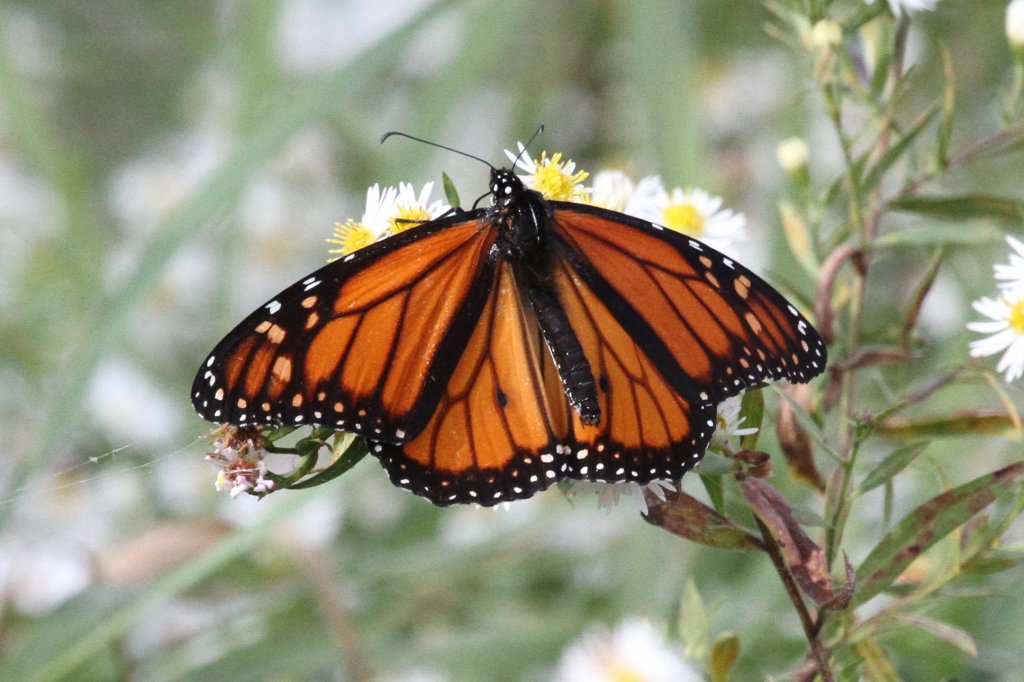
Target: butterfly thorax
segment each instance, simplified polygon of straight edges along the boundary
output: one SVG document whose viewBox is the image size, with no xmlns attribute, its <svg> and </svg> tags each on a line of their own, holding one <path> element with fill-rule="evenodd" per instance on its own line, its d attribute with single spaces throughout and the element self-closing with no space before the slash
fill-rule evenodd
<svg viewBox="0 0 1024 682">
<path fill-rule="evenodd" d="M 548 204 L 539 193 L 526 188 L 518 176 L 509 169 L 495 169 L 491 174 L 492 205 L 487 216 L 500 232 L 496 247 L 498 253 L 509 261 L 528 262 L 537 258 L 543 253 L 545 229 L 551 218 Z"/>
</svg>

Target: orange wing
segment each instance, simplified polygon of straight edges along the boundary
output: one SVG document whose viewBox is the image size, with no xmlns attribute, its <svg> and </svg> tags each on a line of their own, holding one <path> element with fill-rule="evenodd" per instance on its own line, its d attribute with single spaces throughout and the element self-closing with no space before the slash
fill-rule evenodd
<svg viewBox="0 0 1024 682">
<path fill-rule="evenodd" d="M 193 403 L 199 415 L 210 421 L 232 423 L 316 423 L 403 443 L 417 434 L 430 416 L 489 296 L 494 267 L 487 254 L 498 233 L 475 214 L 468 219 L 464 214 L 412 230 L 373 245 L 330 264 L 288 288 L 248 317 L 221 341 L 202 366 L 193 385 Z"/>
<path fill-rule="evenodd" d="M 731 259 L 700 242 L 648 222 L 589 206 L 553 201 L 552 231 L 562 254 L 572 265 L 572 269 L 630 334 L 677 393 L 689 400 L 716 403 L 766 379 L 787 379 L 802 384 L 823 371 L 826 361 L 825 345 L 815 329 L 788 301 L 760 278 Z"/>
<path fill-rule="evenodd" d="M 532 309 L 507 262 L 500 263 L 486 305 L 433 416 L 417 438 L 401 445 L 374 441 L 370 451 L 377 455 L 394 483 L 442 505 L 471 502 L 486 505 L 528 497 L 565 477 L 610 481 L 634 480 L 643 483 L 656 478 L 678 478 L 700 458 L 713 430 L 715 406 L 702 403 L 693 407 L 666 384 L 644 353 L 580 279 L 563 264 L 556 277 L 567 301 L 567 312 L 598 379 L 602 421 L 596 426 L 584 426 L 572 411 Z"/>
</svg>

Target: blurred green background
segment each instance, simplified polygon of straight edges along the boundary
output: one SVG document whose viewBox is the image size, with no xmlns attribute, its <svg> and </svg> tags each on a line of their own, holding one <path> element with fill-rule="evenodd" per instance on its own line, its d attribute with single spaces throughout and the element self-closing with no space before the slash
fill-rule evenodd
<svg viewBox="0 0 1024 682">
<path fill-rule="evenodd" d="M 592 625 L 641 614 L 674 628 L 683 584 L 692 578 L 706 602 L 713 634 L 732 629 L 742 638 L 736 680 L 786 674 L 806 647 L 798 622 L 765 557 L 699 548 L 645 524 L 627 503 L 608 513 L 586 498 L 572 505 L 555 489 L 504 511 L 463 508 L 440 510 L 394 487 L 369 457 L 348 476 L 314 491 L 233 500 L 213 490 L 214 468 L 204 462 L 206 424 L 193 415 L 187 393 L 198 363 L 221 336 L 256 305 L 324 262 L 332 224 L 361 214 L 367 185 L 454 177 L 464 201 L 485 191 L 485 169 L 470 161 L 400 139 L 378 146 L 381 133 L 398 128 L 503 163 L 503 151 L 547 124 L 537 148 L 564 152 L 585 169 L 620 168 L 710 190 L 747 214 L 751 239 L 736 255 L 770 277 L 787 268 L 776 206 L 787 182 L 774 157 L 778 141 L 795 134 L 810 141 L 812 179 L 826 185 L 841 169 L 839 150 L 822 116 L 807 54 L 766 34 L 772 16 L 758 2 L 678 1 L 525 2 L 217 1 L 38 0 L 0 3 L 0 521 L 0 677 L 85 679 L 547 679 L 564 647 Z M 997 90 L 1009 79 L 1010 57 L 1003 35 L 1004 0 L 946 0 L 935 13 L 915 17 L 910 53 L 915 71 L 907 111 L 942 95 L 941 43 L 952 54 L 959 97 L 954 140 L 970 142 L 999 129 Z M 937 608 L 976 637 L 980 655 L 973 659 L 917 632 L 890 635 L 909 679 L 996 680 L 1018 671 L 1024 608 L 1020 567 L 984 584 L 991 599 L 948 599 Z M 966 358 L 970 300 L 990 290 L 990 265 L 1004 248 L 997 244 L 958 250 L 922 320 L 934 365 Z M 1020 193 L 1020 156 L 975 166 L 943 181 L 961 191 L 980 186 L 993 194 Z M 874 289 L 866 327 L 885 325 L 891 288 Z M 961 454 L 986 447 L 974 440 L 950 444 L 953 464 L 980 475 Z M 889 262 L 890 286 L 903 287 L 899 262 Z M 913 481 L 933 491 L 936 477 L 923 474 Z"/>
</svg>

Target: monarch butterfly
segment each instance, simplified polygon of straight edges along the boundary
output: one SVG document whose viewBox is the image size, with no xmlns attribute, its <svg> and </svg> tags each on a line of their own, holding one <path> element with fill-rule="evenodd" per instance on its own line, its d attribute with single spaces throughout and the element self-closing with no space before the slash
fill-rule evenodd
<svg viewBox="0 0 1024 682">
<path fill-rule="evenodd" d="M 453 212 L 364 248 L 327 265 L 281 292 L 246 318 L 217 345 L 198 371 L 192 390 L 193 406 L 204 420 L 236 424 L 318 424 L 362 434 L 394 483 L 439 505 L 474 503 L 486 506 L 531 496 L 564 478 L 612 482 L 678 479 L 701 459 L 715 428 L 716 403 L 768 378 L 806 382 L 824 370 L 827 352 L 819 334 L 781 294 L 740 264 L 699 241 L 646 221 L 592 205 L 546 200 L 507 168 L 490 167 L 490 207 Z"/>
</svg>

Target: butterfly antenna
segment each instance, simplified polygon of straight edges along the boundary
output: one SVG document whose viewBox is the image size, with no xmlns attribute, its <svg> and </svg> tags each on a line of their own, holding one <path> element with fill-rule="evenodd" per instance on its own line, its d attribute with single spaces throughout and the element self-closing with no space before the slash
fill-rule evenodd
<svg viewBox="0 0 1024 682">
<path fill-rule="evenodd" d="M 516 165 L 537 137 L 543 132 L 545 127 L 543 123 L 541 123 L 520 151 L 513 163 L 514 168 Z"/>
<path fill-rule="evenodd" d="M 492 170 L 496 170 L 494 166 L 487 161 L 481 158 L 460 150 L 448 146 L 411 135 L 403 132 L 395 131 L 389 131 L 382 136 L 380 142 L 384 143 L 389 137 L 396 136 L 407 138 L 427 145 L 446 150 L 465 157 L 473 159 L 485 164 Z"/>
</svg>

